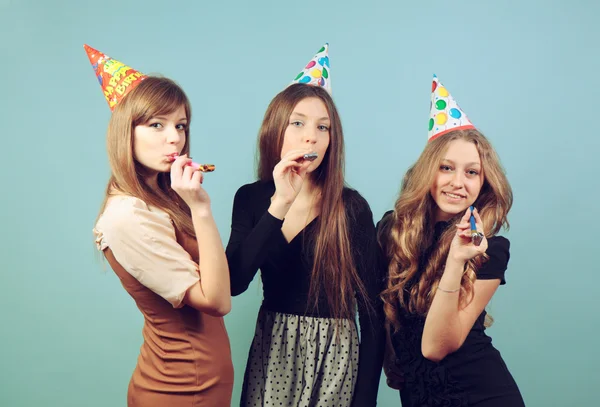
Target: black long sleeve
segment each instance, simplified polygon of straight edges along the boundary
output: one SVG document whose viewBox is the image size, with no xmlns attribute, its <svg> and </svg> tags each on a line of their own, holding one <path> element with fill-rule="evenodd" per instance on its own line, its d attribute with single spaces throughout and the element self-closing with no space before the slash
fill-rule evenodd
<svg viewBox="0 0 600 407">
<path fill-rule="evenodd" d="M 234 297 L 244 292 L 252 281 L 265 258 L 268 252 L 270 241 L 280 235 L 283 221 L 274 217 L 267 211 L 268 207 L 264 207 L 264 211 L 256 223 L 256 206 L 260 206 L 264 201 L 263 194 L 256 194 L 256 183 L 242 186 L 236 193 L 233 206 L 231 232 L 226 251 L 230 272 L 231 293 Z"/>
<path fill-rule="evenodd" d="M 361 298 L 357 298 L 361 338 L 359 352 L 359 366 L 352 407 L 367 407 L 376 405 L 385 348 L 385 316 L 383 310 L 383 303 L 379 295 L 384 290 L 385 279 L 384 270 L 382 266 L 372 213 L 366 201 L 356 193 L 359 198 L 359 207 L 355 225 L 352 225 L 353 249 L 356 253 L 355 260 L 359 275 L 365 286 L 370 306 L 367 306 Z"/>
</svg>

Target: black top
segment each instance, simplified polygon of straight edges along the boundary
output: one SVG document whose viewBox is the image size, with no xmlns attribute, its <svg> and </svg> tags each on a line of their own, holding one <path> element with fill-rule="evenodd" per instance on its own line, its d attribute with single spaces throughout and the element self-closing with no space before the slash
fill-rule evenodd
<svg viewBox="0 0 600 407">
<path fill-rule="evenodd" d="M 288 244 L 281 230 L 284 221 L 272 216 L 267 210 L 275 190 L 274 182 L 258 182 L 242 186 L 237 192 L 234 199 L 231 233 L 226 251 L 230 270 L 232 295 L 238 295 L 245 291 L 260 268 L 263 287 L 263 308 L 270 311 L 318 317 L 332 317 L 323 289 L 319 294 L 318 308 L 313 311 L 308 297 L 314 254 L 314 242 L 319 216 L 310 223 Z M 357 406 L 375 406 L 382 366 L 385 338 L 383 304 L 378 296 L 385 286 L 382 268 L 378 263 L 380 259 L 372 213 L 368 204 L 358 192 L 344 187 L 343 199 L 346 210 L 350 235 L 351 248 L 358 274 L 366 289 L 372 308 L 370 312 L 361 299 L 357 298 L 361 338 L 359 350 L 359 367 L 353 402 Z"/>
<path fill-rule="evenodd" d="M 523 402 L 517 386 L 498 352 L 492 345 L 492 338 L 486 334 L 484 324 L 486 314 L 485 310 L 479 315 L 462 346 L 438 363 L 430 361 L 422 355 L 421 348 L 425 317 L 402 308 L 399 310 L 400 330 L 392 335 L 392 342 L 396 355 L 396 365 L 403 374 L 405 381 L 401 393 L 402 407 L 420 406 L 473 406 L 483 402 L 487 406 L 524 406 Z M 496 236 L 488 239 L 488 248 L 486 252 L 490 258 L 476 273 L 478 280 L 499 279 L 502 286 L 506 283 L 504 274 L 508 264 L 510 243 L 505 237 Z M 438 222 L 435 226 L 435 230 L 432 244 L 423 252 L 419 268 L 422 273 L 431 253 L 443 231 L 450 225 L 445 222 Z M 391 215 L 392 211 L 388 211 L 377 225 L 378 229 L 388 221 L 387 216 Z M 420 273 L 416 274 L 413 284 L 420 278 Z M 412 286 L 409 281 L 407 287 Z"/>
</svg>

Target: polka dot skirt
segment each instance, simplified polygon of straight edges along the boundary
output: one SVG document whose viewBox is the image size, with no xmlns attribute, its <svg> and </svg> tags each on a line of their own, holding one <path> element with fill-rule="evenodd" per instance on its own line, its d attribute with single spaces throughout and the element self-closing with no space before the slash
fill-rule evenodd
<svg viewBox="0 0 600 407">
<path fill-rule="evenodd" d="M 357 375 L 359 342 L 355 322 L 345 319 L 338 325 L 335 319 L 298 316 L 261 310 L 259 316 L 245 374 L 241 403 L 242 407 L 283 406 L 306 407 L 341 407 L 350 406 Z"/>
</svg>

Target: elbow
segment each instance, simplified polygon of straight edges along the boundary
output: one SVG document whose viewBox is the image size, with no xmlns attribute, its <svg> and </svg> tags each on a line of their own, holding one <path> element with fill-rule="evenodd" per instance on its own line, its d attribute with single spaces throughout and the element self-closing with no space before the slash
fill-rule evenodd
<svg viewBox="0 0 600 407">
<path fill-rule="evenodd" d="M 212 316 L 217 317 L 223 317 L 228 314 L 231 310 L 232 306 L 231 305 L 231 298 L 224 300 L 216 301 L 204 309 L 204 312 Z"/>
<path fill-rule="evenodd" d="M 425 359 L 427 359 L 435 363 L 439 363 L 448 355 L 444 352 L 439 350 L 429 349 L 422 349 L 422 353 Z"/>
<path fill-rule="evenodd" d="M 234 283 L 232 279 L 230 286 L 231 296 L 237 296 L 245 292 L 248 287 L 249 284 L 246 284 Z"/>
<path fill-rule="evenodd" d="M 452 353 L 456 350 L 453 346 L 445 346 L 439 343 L 430 343 L 426 341 L 422 341 L 421 350 L 423 357 L 435 363 L 439 363 L 447 356 Z"/>
<path fill-rule="evenodd" d="M 222 298 L 209 299 L 205 298 L 200 298 L 189 296 L 185 299 L 185 303 L 189 306 L 203 313 L 216 317 L 222 317 L 228 314 L 231 310 L 231 296 L 227 295 L 223 295 Z"/>
<path fill-rule="evenodd" d="M 223 317 L 227 315 L 231 310 L 231 305 L 227 306 L 225 306 L 213 309 L 212 316 L 219 317 Z"/>
<path fill-rule="evenodd" d="M 220 289 L 208 296 L 203 292 L 199 282 L 198 282 L 187 291 L 183 300 L 184 303 L 197 310 L 212 316 L 219 317 L 225 316 L 227 314 L 231 311 L 231 296 L 228 290 Z"/>
</svg>

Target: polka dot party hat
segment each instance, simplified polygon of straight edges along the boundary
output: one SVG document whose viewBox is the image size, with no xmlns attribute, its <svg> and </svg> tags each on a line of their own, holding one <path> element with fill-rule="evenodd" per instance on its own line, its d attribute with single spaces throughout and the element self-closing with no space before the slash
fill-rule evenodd
<svg viewBox="0 0 600 407">
<path fill-rule="evenodd" d="M 439 80 L 435 74 L 433 78 L 430 109 L 428 141 L 431 141 L 453 130 L 467 129 L 471 129 L 475 128 L 466 115 L 461 109 L 448 91 Z"/>
<path fill-rule="evenodd" d="M 330 63 L 328 53 L 329 44 L 325 43 L 300 73 L 296 77 L 292 83 L 305 83 L 311 85 L 320 86 L 326 89 L 331 94 Z"/>
<path fill-rule="evenodd" d="M 144 80 L 147 76 L 95 49 L 85 44 L 84 48 L 91 63 L 110 109 L 113 111 L 119 102 L 140 83 Z"/>
</svg>

